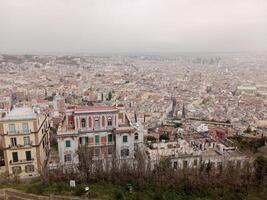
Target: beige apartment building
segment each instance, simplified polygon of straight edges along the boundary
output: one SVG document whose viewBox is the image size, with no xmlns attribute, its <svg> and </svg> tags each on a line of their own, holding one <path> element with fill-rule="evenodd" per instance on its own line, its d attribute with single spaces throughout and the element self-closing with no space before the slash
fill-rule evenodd
<svg viewBox="0 0 267 200">
<path fill-rule="evenodd" d="M 24 107 L 22 108 L 15 108 L 10 111 L 7 115 L 0 119 L 0 145 L 3 155 L 4 159 L 5 169 L 9 174 L 17 174 L 21 178 L 27 178 L 39 176 L 42 169 L 43 169 L 48 158 L 50 145 L 49 140 L 49 126 L 47 116 L 33 111 L 33 109 Z"/>
</svg>

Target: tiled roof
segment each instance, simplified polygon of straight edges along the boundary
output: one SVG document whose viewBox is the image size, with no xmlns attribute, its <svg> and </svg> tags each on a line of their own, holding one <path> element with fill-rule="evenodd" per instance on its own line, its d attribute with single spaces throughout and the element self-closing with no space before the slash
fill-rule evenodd
<svg viewBox="0 0 267 200">
<path fill-rule="evenodd" d="M 78 108 L 77 106 L 75 110 L 80 111 L 89 111 L 104 110 L 113 110 L 117 108 L 114 106 L 79 106 Z"/>
</svg>

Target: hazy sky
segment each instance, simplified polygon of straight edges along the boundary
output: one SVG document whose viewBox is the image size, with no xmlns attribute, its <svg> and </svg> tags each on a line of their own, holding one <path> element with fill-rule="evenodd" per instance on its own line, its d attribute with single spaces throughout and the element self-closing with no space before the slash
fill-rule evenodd
<svg viewBox="0 0 267 200">
<path fill-rule="evenodd" d="M 0 53 L 116 53 L 127 52 L 131 53 L 138 52 L 211 52 L 252 51 L 267 51 L 267 0 L 0 0 Z"/>
</svg>

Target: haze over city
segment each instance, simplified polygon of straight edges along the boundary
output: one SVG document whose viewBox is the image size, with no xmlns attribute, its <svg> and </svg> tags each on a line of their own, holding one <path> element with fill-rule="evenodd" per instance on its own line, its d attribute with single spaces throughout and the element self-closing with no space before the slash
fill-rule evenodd
<svg viewBox="0 0 267 200">
<path fill-rule="evenodd" d="M 34 54 L 77 53 L 144 53 L 199 52 L 238 52 L 267 51 L 267 1 L 262 0 L 163 0 L 93 0 L 0 0 L 0 53 Z"/>
</svg>

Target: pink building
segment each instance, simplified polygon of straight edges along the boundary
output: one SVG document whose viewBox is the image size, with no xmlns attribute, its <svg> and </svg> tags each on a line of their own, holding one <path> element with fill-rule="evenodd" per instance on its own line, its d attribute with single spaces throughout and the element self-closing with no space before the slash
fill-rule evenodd
<svg viewBox="0 0 267 200">
<path fill-rule="evenodd" d="M 114 157 L 118 159 L 133 158 L 134 152 L 137 148 L 139 146 L 143 144 L 143 137 L 131 124 L 126 114 L 124 106 L 120 105 L 112 106 L 77 106 L 76 105 L 67 107 L 65 122 L 58 133 L 57 137 L 58 141 L 59 155 L 61 164 L 76 163 L 78 162 L 77 149 L 83 145 L 94 149 L 94 156 L 99 158 Z"/>
</svg>

